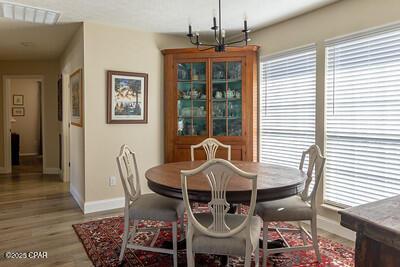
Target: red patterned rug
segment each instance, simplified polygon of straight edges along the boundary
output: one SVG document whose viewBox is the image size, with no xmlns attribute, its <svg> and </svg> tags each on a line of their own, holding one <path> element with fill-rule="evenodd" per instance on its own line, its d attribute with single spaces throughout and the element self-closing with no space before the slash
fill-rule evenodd
<svg viewBox="0 0 400 267">
<path fill-rule="evenodd" d="M 95 266 L 101 267 L 118 266 L 118 259 L 122 242 L 123 226 L 123 217 L 113 217 L 72 225 L 81 240 L 86 251 L 89 257 Z M 294 266 L 298 267 L 303 266 L 347 266 L 354 266 L 354 250 L 346 247 L 341 244 L 319 236 L 320 251 L 322 255 L 322 263 L 318 264 L 313 250 L 271 255 L 268 260 L 268 266 Z M 132 237 L 135 241 L 144 245 L 149 245 L 157 247 L 161 246 L 164 240 L 172 240 L 171 233 L 171 224 L 160 222 L 142 221 L 139 225 L 139 233 Z M 172 255 L 127 249 L 125 256 L 124 266 L 141 266 L 152 267 L 159 266 L 163 267 L 172 266 Z M 221 259 L 217 256 L 213 256 L 196 254 L 196 266 L 219 266 Z M 289 233 L 284 235 L 290 245 L 303 244 L 299 234 Z M 243 261 L 237 257 L 230 257 L 229 261 L 229 265 L 234 267 L 243 266 Z M 186 258 L 185 249 L 178 252 L 179 266 L 186 266 Z M 272 232 L 268 235 L 274 239 L 280 238 L 275 232 Z M 292 227 L 288 224 L 283 224 L 279 226 Z M 261 262 L 262 252 L 260 250 L 260 264 Z"/>
</svg>

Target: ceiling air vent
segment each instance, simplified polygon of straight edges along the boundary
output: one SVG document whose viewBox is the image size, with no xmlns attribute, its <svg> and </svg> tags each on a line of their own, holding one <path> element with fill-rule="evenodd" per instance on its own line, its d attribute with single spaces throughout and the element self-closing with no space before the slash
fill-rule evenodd
<svg viewBox="0 0 400 267">
<path fill-rule="evenodd" d="M 5 2 L 0 2 L 0 17 L 21 21 L 29 22 L 33 23 L 50 24 L 56 24 L 60 16 L 60 13 L 55 11 L 34 7 L 29 6 L 15 3 Z"/>
</svg>

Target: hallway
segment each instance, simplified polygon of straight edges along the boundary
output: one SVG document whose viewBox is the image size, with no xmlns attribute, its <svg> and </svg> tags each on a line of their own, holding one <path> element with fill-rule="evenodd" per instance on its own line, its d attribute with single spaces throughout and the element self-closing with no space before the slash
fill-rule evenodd
<svg viewBox="0 0 400 267">
<path fill-rule="evenodd" d="M 36 156 L 20 156 L 19 165 L 13 165 L 12 168 L 12 172 L 13 174 L 32 173 L 41 173 L 43 172 L 42 163 L 43 159 L 42 156 L 34 155 Z"/>
</svg>

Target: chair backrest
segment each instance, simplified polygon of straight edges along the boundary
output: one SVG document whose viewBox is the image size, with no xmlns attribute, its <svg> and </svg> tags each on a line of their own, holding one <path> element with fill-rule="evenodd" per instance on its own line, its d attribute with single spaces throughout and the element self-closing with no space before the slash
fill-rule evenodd
<svg viewBox="0 0 400 267">
<path fill-rule="evenodd" d="M 135 154 L 128 146 L 124 144 L 121 147 L 119 156 L 117 158 L 117 163 L 119 171 L 122 184 L 124 189 L 125 195 L 126 200 L 133 201 L 140 197 L 141 191 L 140 186 L 140 182 Z"/>
<path fill-rule="evenodd" d="M 313 203 L 315 200 L 317 190 L 320 183 L 322 173 L 325 163 L 326 159 L 321 153 L 320 148 L 316 145 L 311 145 L 307 150 L 302 153 L 302 157 L 300 163 L 299 169 L 303 171 L 303 167 L 306 156 L 308 155 L 308 160 L 307 177 L 304 191 L 301 194 L 301 198 L 305 201 L 311 201 Z M 314 185 L 313 189 L 309 195 L 309 189 L 310 185 L 313 181 L 314 167 L 315 169 L 315 174 Z M 318 170 L 316 169 L 318 165 Z"/>
<path fill-rule="evenodd" d="M 216 157 L 216 153 L 219 147 L 227 148 L 228 152 L 228 160 L 231 160 L 231 147 L 230 145 L 226 145 L 222 143 L 216 139 L 212 138 L 207 138 L 200 143 L 196 145 L 191 145 L 191 160 L 193 161 L 195 160 L 194 155 L 194 151 L 196 148 L 203 147 L 203 150 L 204 148 L 206 154 L 207 160 L 215 159 Z"/>
<path fill-rule="evenodd" d="M 181 178 L 182 192 L 185 206 L 186 206 L 189 222 L 199 231 L 206 235 L 214 237 L 228 237 L 236 234 L 241 231 L 246 227 L 249 227 L 251 216 L 253 216 L 256 203 L 257 191 L 257 174 L 248 173 L 241 170 L 228 161 L 221 159 L 213 159 L 204 163 L 196 169 L 181 171 Z M 232 229 L 226 224 L 226 216 L 230 206 L 226 199 L 226 191 L 230 180 L 233 176 L 251 180 L 252 190 L 249 209 L 247 215 L 241 224 Z M 194 217 L 191 205 L 190 206 L 188 191 L 188 178 L 201 173 L 205 176 L 210 186 L 211 192 L 211 200 L 208 205 L 213 217 L 212 223 L 207 227 L 203 225 Z"/>
</svg>

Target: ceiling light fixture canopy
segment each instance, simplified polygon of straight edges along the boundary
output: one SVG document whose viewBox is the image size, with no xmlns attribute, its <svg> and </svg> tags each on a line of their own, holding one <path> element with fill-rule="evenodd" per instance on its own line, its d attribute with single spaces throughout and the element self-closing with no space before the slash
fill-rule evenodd
<svg viewBox="0 0 400 267">
<path fill-rule="evenodd" d="M 189 27 L 187 36 L 192 44 L 197 46 L 197 48 L 204 47 L 206 48 L 201 51 L 212 49 L 215 49 L 216 52 L 224 52 L 226 47 L 236 47 L 247 46 L 248 42 L 251 40 L 248 36 L 250 30 L 247 26 L 247 19 L 245 15 L 244 22 L 244 27 L 242 31 L 243 35 L 242 39 L 229 42 L 226 42 L 226 33 L 225 29 L 222 29 L 221 20 L 221 0 L 219 0 L 219 7 L 218 26 L 217 23 L 217 19 L 215 15 L 213 17 L 213 25 L 210 29 L 214 31 L 214 38 L 216 43 L 212 44 L 204 43 L 199 40 L 200 35 L 197 31 L 194 35 L 192 31 L 192 26 L 189 22 Z"/>
<path fill-rule="evenodd" d="M 60 16 L 60 13 L 55 11 L 25 5 L 14 3 L 8 2 L 4 2 L 0 1 L 0 17 L 4 17 L 4 18 L 22 21 L 34 23 L 51 24 L 56 24 Z"/>
</svg>

